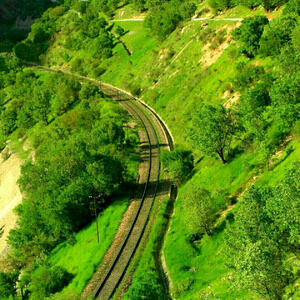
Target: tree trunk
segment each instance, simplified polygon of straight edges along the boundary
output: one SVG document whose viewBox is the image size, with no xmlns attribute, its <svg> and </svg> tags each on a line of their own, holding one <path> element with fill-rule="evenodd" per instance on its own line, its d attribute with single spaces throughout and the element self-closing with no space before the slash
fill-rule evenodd
<svg viewBox="0 0 300 300">
<path fill-rule="evenodd" d="M 223 149 L 219 150 L 221 151 L 217 151 L 217 153 L 222 161 L 223 164 L 227 163 L 227 159 L 226 161 L 224 157 Z"/>
</svg>

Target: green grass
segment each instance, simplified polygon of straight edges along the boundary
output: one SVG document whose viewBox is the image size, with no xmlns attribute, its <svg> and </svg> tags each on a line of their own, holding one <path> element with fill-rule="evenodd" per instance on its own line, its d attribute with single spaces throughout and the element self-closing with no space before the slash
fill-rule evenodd
<svg viewBox="0 0 300 300">
<path fill-rule="evenodd" d="M 149 33 L 142 22 L 123 22 L 119 24 L 128 32 L 121 38 L 133 54 L 129 56 L 120 44 L 114 48 L 114 56 L 101 65 L 107 70 L 101 77 L 102 80 L 130 91 L 131 85 L 136 84 L 142 89 L 141 98 L 157 110 L 166 122 L 171 130 L 177 144 L 182 145 L 187 148 L 192 148 L 188 136 L 188 128 L 191 124 L 191 114 L 203 102 L 218 104 L 224 104 L 227 99 L 224 94 L 228 85 L 236 75 L 236 66 L 239 61 L 236 44 L 231 44 L 225 51 L 221 51 L 216 59 L 211 65 L 204 67 L 202 58 L 213 39 L 208 37 L 200 38 L 205 26 L 214 30 L 224 29 L 228 32 L 235 26 L 233 22 L 218 21 L 217 22 L 185 22 L 167 38 L 161 42 L 156 41 Z M 257 184 L 275 184 L 283 177 L 283 171 L 299 157 L 299 141 L 293 140 L 290 144 L 296 149 L 288 155 L 284 152 L 269 171 L 261 164 L 261 158 L 255 153 L 255 149 L 250 149 L 246 152 L 237 154 L 232 161 L 223 166 L 218 160 L 207 157 L 197 164 L 194 176 L 179 191 L 178 199 L 175 204 L 175 214 L 171 222 L 171 227 L 166 239 L 165 254 L 166 260 L 174 285 L 172 292 L 178 299 L 196 299 L 206 295 L 211 298 L 216 297 L 220 299 L 257 299 L 246 291 L 237 291 L 230 289 L 230 285 L 223 248 L 224 230 L 217 231 L 211 238 L 205 237 L 198 243 L 191 244 L 188 239 L 190 233 L 186 227 L 187 218 L 183 203 L 185 192 L 193 182 L 208 189 L 216 200 L 220 213 L 228 206 L 230 198 L 239 195 L 254 176 L 261 175 L 257 180 Z M 151 237 L 133 279 L 133 287 L 146 278 L 146 270 L 153 267 L 153 241 Z M 242 6 L 238 6 L 217 17 L 243 17 L 266 14 L 261 7 L 252 11 Z M 62 34 L 54 46 L 54 51 L 49 54 L 50 65 L 55 63 L 63 50 L 57 45 L 66 37 Z M 70 53 L 72 57 L 79 57 L 86 60 L 92 59 L 87 51 L 82 51 Z M 258 59 L 249 63 L 257 62 L 269 69 L 273 66 L 273 62 L 268 59 Z M 170 64 L 175 57 L 191 41 L 189 45 L 174 62 Z M 281 9 L 267 14 L 272 17 L 278 15 Z M 132 10 L 126 10 L 125 16 L 132 16 Z M 215 56 L 218 51 L 209 50 L 211 55 Z M 198 8 L 208 5 L 205 0 Z M 199 154 L 193 149 L 197 159 Z M 153 275 L 154 283 L 157 275 Z"/>
<path fill-rule="evenodd" d="M 216 297 L 223 299 L 243 299 L 244 293 L 228 290 L 230 283 L 226 280 L 229 271 L 225 265 L 225 257 L 222 251 L 224 246 L 223 241 L 224 232 L 222 227 L 218 233 L 218 231 L 209 239 L 206 235 L 201 241 L 201 243 L 193 243 L 189 242 L 189 236 L 191 233 L 186 226 L 186 222 L 188 214 L 184 205 L 184 197 L 185 193 L 194 182 L 204 187 L 210 191 L 219 208 L 220 212 L 228 206 L 230 197 L 241 192 L 248 181 L 255 173 L 255 168 L 249 170 L 249 165 L 257 163 L 255 154 L 244 153 L 239 155 L 232 161 L 225 165 L 218 161 L 210 158 L 204 158 L 197 167 L 197 172 L 192 179 L 179 189 L 179 194 L 175 204 L 175 212 L 170 225 L 170 231 L 167 236 L 164 250 L 166 259 L 174 285 L 172 292 L 178 299 L 194 299 L 200 293 L 214 293 Z M 178 255 L 178 253 L 184 253 L 184 255 Z"/>
<path fill-rule="evenodd" d="M 71 292 L 77 294 L 81 293 L 101 262 L 105 254 L 112 242 L 128 204 L 128 198 L 122 198 L 116 200 L 107 208 L 102 212 L 98 218 L 100 240 L 100 244 L 97 243 L 96 232 L 96 222 L 94 221 L 88 226 L 75 235 L 76 244 L 72 245 L 65 242 L 56 247 L 52 252 L 49 259 L 50 265 L 60 266 L 64 268 L 74 276 L 70 284 L 59 294 L 66 295 Z"/>
<path fill-rule="evenodd" d="M 259 158 L 256 153 L 244 153 L 238 156 L 232 161 L 225 166 L 218 162 L 208 158 L 204 159 L 197 167 L 198 171 L 195 176 L 180 189 L 178 198 L 175 204 L 175 212 L 170 225 L 170 231 L 166 238 L 166 244 L 164 249 L 166 260 L 174 285 L 172 292 L 178 299 L 195 299 L 199 294 L 214 295 L 219 299 L 259 299 L 257 296 L 245 291 L 237 291 L 232 288 L 228 279 L 230 271 L 226 266 L 226 257 L 224 254 L 224 229 L 222 219 L 218 228 L 212 237 L 205 236 L 200 242 L 190 243 L 189 238 L 190 233 L 186 226 L 187 214 L 184 205 L 184 196 L 186 191 L 193 182 L 204 187 L 212 192 L 212 196 L 216 199 L 218 205 L 225 208 L 228 196 L 241 193 L 251 178 L 258 176 L 255 185 L 267 185 L 274 186 L 282 180 L 285 172 L 300 156 L 300 148 L 299 137 L 293 135 L 293 140 L 283 149 L 281 155 L 275 159 L 269 170 L 265 167 L 262 168 Z M 184 255 L 178 255 L 178 253 L 184 253 Z"/>
</svg>

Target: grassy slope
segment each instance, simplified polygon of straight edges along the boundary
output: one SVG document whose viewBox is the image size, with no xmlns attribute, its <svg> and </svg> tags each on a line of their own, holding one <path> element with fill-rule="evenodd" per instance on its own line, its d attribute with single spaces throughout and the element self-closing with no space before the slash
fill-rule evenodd
<svg viewBox="0 0 300 300">
<path fill-rule="evenodd" d="M 123 214 L 126 210 L 128 203 L 128 199 L 122 198 L 113 202 L 109 207 L 104 210 L 98 218 L 100 240 L 100 244 L 97 243 L 96 232 L 96 222 L 94 221 L 74 236 L 76 241 L 73 246 L 65 242 L 56 247 L 52 252 L 49 259 L 50 265 L 60 266 L 64 268 L 74 276 L 70 284 L 60 293 L 57 296 L 63 297 L 64 296 L 68 298 L 72 293 L 76 294 L 80 294 L 88 282 L 91 278 L 112 242 L 122 218 Z"/>
<path fill-rule="evenodd" d="M 167 122 L 178 144 L 190 147 L 186 129 L 190 122 L 191 113 L 202 100 L 212 103 L 224 103 L 232 98 L 233 94 L 225 94 L 228 84 L 235 75 L 235 66 L 238 60 L 235 54 L 235 45 L 230 46 L 223 52 L 226 41 L 214 50 L 206 50 L 214 39 L 200 39 L 204 24 L 200 22 L 187 22 L 170 35 L 166 40 L 159 42 L 149 35 L 142 22 L 123 22 L 119 25 L 129 32 L 121 38 L 133 54 L 129 57 L 121 45 L 117 45 L 114 50 L 115 55 L 102 65 L 107 69 L 102 78 L 105 81 L 130 90 L 129 82 L 142 88 L 141 97 L 158 111 Z M 186 189 L 194 181 L 210 190 L 219 204 L 220 208 L 225 210 L 229 203 L 230 197 L 236 197 L 242 192 L 254 176 L 261 175 L 256 182 L 275 184 L 281 177 L 284 169 L 294 161 L 299 155 L 299 141 L 293 140 L 295 151 L 285 159 L 285 152 L 278 158 L 273 170 L 267 171 L 260 163 L 260 159 L 253 150 L 237 155 L 231 162 L 224 166 L 212 158 L 205 158 L 198 163 L 193 178 L 180 189 L 178 199 L 175 206 L 175 214 L 166 240 L 165 251 L 166 260 L 174 285 L 173 293 L 183 299 L 193 298 L 208 295 L 224 299 L 250 299 L 256 297 L 243 291 L 238 292 L 229 289 L 230 283 L 226 280 L 228 273 L 222 252 L 223 246 L 223 229 L 217 230 L 211 239 L 204 237 L 200 244 L 191 244 L 188 240 L 189 233 L 185 226 L 186 220 L 182 201 Z M 227 12 L 221 17 L 242 17 L 258 14 L 265 14 L 261 8 L 252 11 L 239 6 Z M 236 26 L 231 22 L 220 21 L 218 22 L 208 22 L 205 26 L 219 30 L 224 29 L 228 32 Z M 56 65 L 58 60 L 57 55 L 63 50 L 54 43 L 54 51 L 48 55 L 48 60 L 52 65 Z M 89 58 L 88 52 L 82 51 L 70 54 L 74 57 Z M 203 66 L 203 56 L 211 61 L 211 65 Z M 189 42 L 190 43 L 176 60 L 171 62 Z M 64 36 L 60 35 L 56 43 L 58 44 L 63 40 Z M 277 15 L 280 11 L 274 11 L 270 17 Z M 269 61 L 260 61 L 262 65 L 267 65 Z M 124 18 L 133 13 L 130 11 Z M 195 150 L 196 159 L 199 155 Z"/>
<path fill-rule="evenodd" d="M 205 236 L 199 244 L 189 242 L 188 237 L 189 233 L 185 225 L 186 219 L 186 214 L 183 204 L 183 195 L 193 180 L 202 185 L 206 181 L 202 176 L 209 175 L 204 171 L 197 173 L 191 181 L 181 188 L 179 196 L 175 204 L 175 215 L 171 222 L 171 229 L 166 241 L 165 254 L 175 288 L 172 293 L 180 299 L 194 299 L 201 291 L 202 295 L 214 295 L 219 299 L 259 299 L 249 293 L 242 291 L 238 292 L 231 289 L 229 280 L 230 274 L 226 264 L 224 253 L 223 254 L 224 223 L 219 226 L 211 238 Z M 285 170 L 292 165 L 292 163 L 300 157 L 300 141 L 298 136 L 298 140 L 293 140 L 290 144 L 295 150 L 290 154 L 284 150 L 278 158 L 269 171 L 265 170 L 260 177 L 256 180 L 256 184 L 265 184 L 274 185 L 281 180 Z M 239 165 L 241 158 L 237 158 L 225 167 L 210 166 L 210 173 L 216 175 L 211 177 L 210 183 L 216 182 L 216 187 L 220 186 L 219 181 L 226 172 L 226 169 L 237 170 L 238 165 L 242 170 L 244 165 Z M 235 177 L 243 183 L 243 171 L 240 174 L 236 173 Z M 235 184 L 229 184 L 229 190 L 235 190 Z M 177 256 L 178 251 L 185 254 Z"/>
</svg>

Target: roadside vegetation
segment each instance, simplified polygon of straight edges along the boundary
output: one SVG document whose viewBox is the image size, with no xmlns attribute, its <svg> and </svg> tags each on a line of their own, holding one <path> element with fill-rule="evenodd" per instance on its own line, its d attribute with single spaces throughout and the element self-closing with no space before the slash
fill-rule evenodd
<svg viewBox="0 0 300 300">
<path fill-rule="evenodd" d="M 217 0 L 199 1 L 158 1 L 136 0 L 128 2 L 93 0 L 89 2 L 66 1 L 47 11 L 35 23 L 27 38 L 14 44 L 10 52 L 0 59 L 1 76 L 0 97 L 1 105 L 0 126 L 2 149 L 7 141 L 22 140 L 26 136 L 33 146 L 34 158 L 23 165 L 20 185 L 25 195 L 23 204 L 18 208 L 20 226 L 11 233 L 9 240 L 13 248 L 10 264 L 27 269 L 41 261 L 50 262 L 52 274 L 58 274 L 79 293 L 81 288 L 73 287 L 70 275 L 77 276 L 71 267 L 60 263 L 54 249 L 66 241 L 91 221 L 86 197 L 91 196 L 101 200 L 100 209 L 107 208 L 123 185 L 133 181 L 137 162 L 125 158 L 136 147 L 136 136 L 132 131 L 128 137 L 122 126 L 128 118 L 93 87 L 61 74 L 45 74 L 23 66 L 25 60 L 99 79 L 125 89 L 154 107 L 167 123 L 175 137 L 176 145 L 174 153 L 162 153 L 163 172 L 180 187 L 163 250 L 172 284 L 170 293 L 177 299 L 287 299 L 299 297 L 299 201 L 300 197 L 299 151 L 300 137 L 299 110 L 300 88 L 299 1 L 258 0 L 254 1 Z M 153 252 L 157 242 L 152 235 L 133 277 L 131 286 L 125 294 L 128 299 L 153 299 L 155 291 L 163 291 Z M 15 293 L 16 274 L 12 272 L 1 273 L 0 281 L 10 294 Z M 220 21 L 197 22 L 189 20 L 192 16 L 225 18 L 232 17 L 245 18 L 242 22 Z M 140 14 L 145 16 L 145 22 L 113 22 L 114 18 L 119 19 Z M 44 265 L 40 263 L 35 274 L 45 272 Z M 42 260 L 40 253 L 51 254 L 50 259 Z M 23 287 L 33 294 L 28 280 Z M 54 291 L 45 289 L 48 296 Z M 55 289 L 63 290 L 59 283 Z M 155 223 L 154 232 L 159 230 Z"/>
<path fill-rule="evenodd" d="M 12 54 L 1 55 L 1 114 L 0 118 L 1 146 L 3 150 L 8 143 L 27 160 L 22 164 L 19 185 L 23 194 L 23 201 L 15 210 L 18 216 L 17 227 L 10 231 L 8 239 L 10 250 L 4 265 L 2 276 L 4 295 L 14 295 L 22 293 L 33 299 L 43 299 L 61 290 L 71 282 L 71 292 L 79 294 L 93 273 L 112 241 L 128 202 L 126 198 L 130 196 L 130 188 L 135 182 L 140 155 L 136 152 L 138 138 L 136 130 L 130 129 L 125 130 L 125 123 L 130 122 L 130 118 L 125 111 L 90 83 L 82 83 L 61 73 L 47 73 L 23 67 L 21 61 Z M 51 262 L 52 250 L 62 243 L 73 245 L 72 250 L 76 249 L 76 243 L 86 243 L 85 248 L 91 246 L 90 232 L 86 238 L 83 233 L 75 234 L 91 222 L 95 205 L 98 214 L 104 211 L 99 220 L 101 227 L 101 246 L 97 255 L 91 254 L 93 258 L 84 265 L 90 270 L 85 277 L 71 266 L 74 260 L 62 266 Z M 126 196 L 122 201 L 115 202 L 115 197 Z M 121 192 L 126 184 L 128 193 Z M 96 234 L 92 238 L 97 241 Z M 84 279 L 76 279 L 82 275 Z M 92 251 L 98 246 L 94 245 Z M 114 222 L 108 222 L 114 218 Z"/>
</svg>

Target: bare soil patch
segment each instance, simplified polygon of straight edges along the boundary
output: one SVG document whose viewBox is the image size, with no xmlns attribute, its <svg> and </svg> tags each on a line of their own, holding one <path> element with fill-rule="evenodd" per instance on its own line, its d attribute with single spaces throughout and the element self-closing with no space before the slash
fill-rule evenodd
<svg viewBox="0 0 300 300">
<path fill-rule="evenodd" d="M 18 186 L 17 181 L 20 175 L 20 171 L 21 161 L 16 154 L 12 154 L 8 159 L 4 161 L 0 157 L 0 228 L 2 228 L 2 234 L 0 238 L 0 256 L 4 254 L 7 246 L 6 239 L 10 229 L 14 228 L 17 220 L 17 217 L 13 210 L 17 205 L 21 203 L 22 197 L 20 190 Z"/>
</svg>

